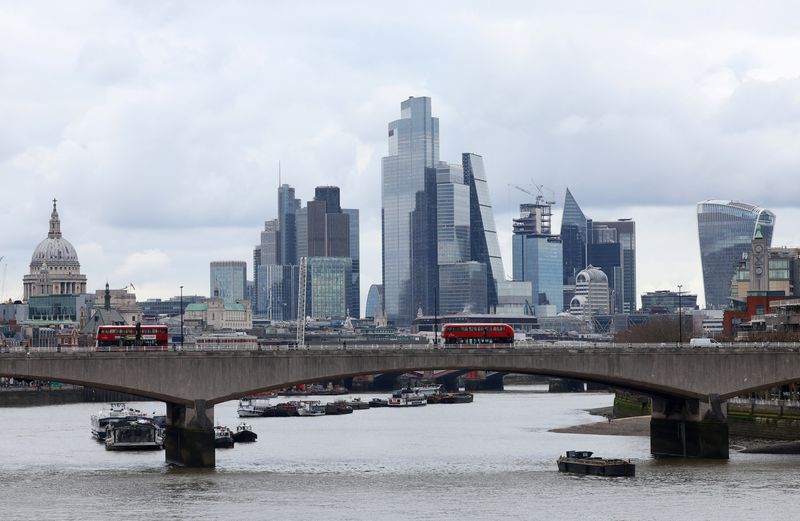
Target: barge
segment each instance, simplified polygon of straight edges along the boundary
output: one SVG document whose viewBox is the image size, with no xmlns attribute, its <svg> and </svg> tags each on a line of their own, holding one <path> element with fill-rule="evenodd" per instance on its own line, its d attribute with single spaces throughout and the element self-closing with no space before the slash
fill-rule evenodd
<svg viewBox="0 0 800 521">
<path fill-rule="evenodd" d="M 559 471 L 577 474 L 615 477 L 622 476 L 635 476 L 635 465 L 628 460 L 618 459 L 606 459 L 598 457 L 593 457 L 593 452 L 589 451 L 567 451 L 565 456 L 559 457 L 557 462 Z"/>
</svg>

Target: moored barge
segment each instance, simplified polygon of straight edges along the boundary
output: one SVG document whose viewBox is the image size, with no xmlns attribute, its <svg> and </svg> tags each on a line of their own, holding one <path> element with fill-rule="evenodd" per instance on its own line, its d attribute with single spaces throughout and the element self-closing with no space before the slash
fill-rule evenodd
<svg viewBox="0 0 800 521">
<path fill-rule="evenodd" d="M 628 460 L 618 459 L 606 459 L 598 457 L 593 457 L 593 452 L 589 451 L 567 451 L 565 456 L 559 457 L 557 462 L 559 471 L 587 475 L 591 475 L 615 477 L 620 476 L 635 476 L 635 465 Z"/>
</svg>

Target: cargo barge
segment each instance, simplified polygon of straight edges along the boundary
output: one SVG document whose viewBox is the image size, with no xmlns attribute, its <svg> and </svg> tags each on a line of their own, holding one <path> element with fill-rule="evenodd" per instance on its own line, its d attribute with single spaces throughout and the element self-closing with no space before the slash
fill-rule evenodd
<svg viewBox="0 0 800 521">
<path fill-rule="evenodd" d="M 614 477 L 623 476 L 635 476 L 635 465 L 628 460 L 618 459 L 606 459 L 598 457 L 592 457 L 594 452 L 586 451 L 567 451 L 565 456 L 559 457 L 557 462 L 559 471 L 577 474 Z"/>
</svg>

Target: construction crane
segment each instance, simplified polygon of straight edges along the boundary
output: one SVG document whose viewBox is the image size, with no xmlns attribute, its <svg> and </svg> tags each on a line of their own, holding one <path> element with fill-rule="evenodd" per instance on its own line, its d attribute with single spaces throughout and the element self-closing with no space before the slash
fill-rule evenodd
<svg viewBox="0 0 800 521">
<path fill-rule="evenodd" d="M 545 186 L 532 183 L 532 185 L 536 187 L 538 194 L 535 194 L 529 190 L 526 189 L 521 186 L 515 184 L 509 183 L 508 186 L 514 188 L 535 198 L 536 204 L 544 204 L 552 206 L 557 203 L 553 200 L 546 200 L 543 194 Z M 552 189 L 550 192 L 552 193 Z"/>
</svg>

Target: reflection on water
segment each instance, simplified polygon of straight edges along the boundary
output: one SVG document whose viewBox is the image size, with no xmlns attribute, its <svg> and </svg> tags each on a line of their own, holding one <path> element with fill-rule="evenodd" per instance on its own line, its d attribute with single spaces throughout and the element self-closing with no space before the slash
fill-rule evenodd
<svg viewBox="0 0 800 521">
<path fill-rule="evenodd" d="M 766 519 L 800 513 L 797 479 L 798 457 L 733 453 L 729 462 L 650 458 L 648 438 L 559 434 L 547 430 L 596 420 L 583 410 L 612 404 L 610 394 L 550 394 L 538 392 L 477 393 L 473 404 L 441 405 L 407 409 L 374 409 L 343 416 L 312 418 L 256 418 L 248 420 L 259 435 L 258 442 L 217 451 L 217 469 L 206 470 L 171 468 L 164 464 L 164 452 L 108 452 L 89 435 L 89 415 L 100 407 L 96 403 L 20 409 L 0 409 L 0 425 L 4 425 L 0 447 L 0 496 L 4 519 L 139 519 L 143 516 L 166 519 L 416 519 L 649 519 Z M 603 456 L 636 459 L 637 477 L 612 479 L 559 474 L 554 461 L 563 451 L 590 449 Z M 234 402 L 216 406 L 216 422 L 233 427 L 238 423 Z M 164 411 L 163 403 L 141 403 L 141 409 Z"/>
</svg>

